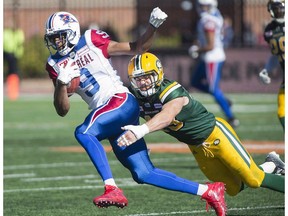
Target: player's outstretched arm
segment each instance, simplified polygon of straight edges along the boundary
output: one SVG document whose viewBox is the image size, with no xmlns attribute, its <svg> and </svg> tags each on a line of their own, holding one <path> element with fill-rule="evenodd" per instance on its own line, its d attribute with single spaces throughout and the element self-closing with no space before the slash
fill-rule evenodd
<svg viewBox="0 0 288 216">
<path fill-rule="evenodd" d="M 161 9 L 157 7 L 155 8 L 154 8 L 150 15 L 149 22 L 149 24 L 146 30 L 143 35 L 140 36 L 136 41 L 132 42 L 121 42 L 111 41 L 108 46 L 108 51 L 109 55 L 116 55 L 127 54 L 131 55 L 138 54 L 142 53 L 146 51 L 152 46 L 154 35 L 156 31 L 168 17 L 166 13 L 161 10 Z"/>
</svg>

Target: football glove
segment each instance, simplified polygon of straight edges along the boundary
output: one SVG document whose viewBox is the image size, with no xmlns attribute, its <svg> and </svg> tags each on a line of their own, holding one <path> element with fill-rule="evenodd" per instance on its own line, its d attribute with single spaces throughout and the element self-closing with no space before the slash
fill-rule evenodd
<svg viewBox="0 0 288 216">
<path fill-rule="evenodd" d="M 190 56 L 194 59 L 198 58 L 199 54 L 198 50 L 199 52 L 199 47 L 197 45 L 193 45 L 189 48 L 188 52 Z"/>
<path fill-rule="evenodd" d="M 69 58 L 67 64 L 62 64 L 64 65 L 63 67 L 59 66 L 57 70 L 58 74 L 57 80 L 61 82 L 63 84 L 68 85 L 71 81 L 73 78 L 81 76 L 80 75 L 80 71 L 77 65 L 73 60 Z"/>
<path fill-rule="evenodd" d="M 125 133 L 120 136 L 117 141 L 119 143 L 121 142 L 122 145 L 128 146 L 133 143 L 145 136 L 145 135 L 149 133 L 149 129 L 147 125 L 145 124 L 141 124 L 143 125 L 134 126 L 136 125 L 127 125 L 121 128 L 123 130 L 131 131 L 134 135 L 136 139 L 137 140 L 130 138 L 129 140 L 128 136 L 127 138 Z"/>
<path fill-rule="evenodd" d="M 156 28 L 158 28 L 166 19 L 168 17 L 166 13 L 162 11 L 159 7 L 155 7 L 151 13 L 149 21 L 149 23 L 155 27 Z"/>
<path fill-rule="evenodd" d="M 266 69 L 264 69 L 260 71 L 259 76 L 261 80 L 264 84 L 270 84 L 271 82 L 271 78 L 270 78 Z"/>
</svg>

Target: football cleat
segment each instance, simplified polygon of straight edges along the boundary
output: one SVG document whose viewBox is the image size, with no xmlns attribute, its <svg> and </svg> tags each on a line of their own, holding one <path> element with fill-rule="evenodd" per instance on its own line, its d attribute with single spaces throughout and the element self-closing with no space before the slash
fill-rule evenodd
<svg viewBox="0 0 288 216">
<path fill-rule="evenodd" d="M 206 200 L 206 209 L 208 213 L 209 207 L 209 206 L 213 208 L 218 216 L 225 216 L 227 211 L 227 208 L 225 200 L 225 184 L 221 182 L 217 182 L 213 183 L 208 183 L 208 189 L 200 198 Z"/>
<path fill-rule="evenodd" d="M 240 121 L 239 120 L 235 118 L 230 118 L 232 119 L 228 119 L 227 122 L 233 127 L 231 128 L 235 128 L 234 129 L 240 125 Z"/>
<path fill-rule="evenodd" d="M 281 175 L 285 175 L 285 164 L 281 159 L 279 155 L 279 153 L 278 155 L 275 151 L 271 151 L 273 152 L 270 152 L 267 156 L 265 160 L 265 162 L 273 162 L 275 165 L 276 166 L 273 172 L 271 173 L 274 174 Z"/>
<path fill-rule="evenodd" d="M 119 208 L 123 208 L 128 205 L 128 201 L 126 197 L 124 195 L 122 190 L 115 186 L 107 185 L 105 185 L 105 193 L 100 196 L 96 197 L 93 199 L 93 203 L 100 208 L 107 208 L 111 206 L 115 206 Z"/>
</svg>

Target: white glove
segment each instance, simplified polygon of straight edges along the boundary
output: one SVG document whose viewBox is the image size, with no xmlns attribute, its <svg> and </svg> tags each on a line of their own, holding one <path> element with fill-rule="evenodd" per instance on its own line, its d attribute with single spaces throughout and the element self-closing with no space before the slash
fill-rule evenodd
<svg viewBox="0 0 288 216">
<path fill-rule="evenodd" d="M 77 65 L 73 60 L 69 58 L 68 61 L 68 63 L 59 65 L 57 70 L 58 74 L 57 80 L 58 80 L 62 83 L 66 85 L 68 85 L 73 78 L 81 76 L 80 75 L 80 71 Z"/>
<path fill-rule="evenodd" d="M 151 13 L 149 21 L 151 25 L 152 25 L 156 28 L 158 28 L 166 19 L 168 17 L 166 13 L 162 11 L 159 7 L 155 7 Z"/>
<path fill-rule="evenodd" d="M 199 47 L 197 45 L 193 45 L 189 48 L 188 52 L 191 57 L 195 59 L 198 58 L 199 54 L 198 50 L 199 52 Z"/>
<path fill-rule="evenodd" d="M 264 69 L 260 71 L 259 76 L 261 80 L 264 84 L 270 84 L 271 82 L 271 78 L 270 78 L 266 69 Z"/>
<path fill-rule="evenodd" d="M 128 146 L 145 136 L 145 135 L 149 133 L 149 129 L 147 125 L 145 124 L 141 124 L 143 125 L 134 126 L 136 125 L 127 125 L 121 128 L 123 130 L 128 130 L 132 132 L 134 134 L 135 138 L 134 138 L 127 136 L 126 137 L 126 133 L 122 134 L 118 139 L 117 141 L 119 146 Z M 136 141 L 135 139 L 136 137 Z"/>
</svg>

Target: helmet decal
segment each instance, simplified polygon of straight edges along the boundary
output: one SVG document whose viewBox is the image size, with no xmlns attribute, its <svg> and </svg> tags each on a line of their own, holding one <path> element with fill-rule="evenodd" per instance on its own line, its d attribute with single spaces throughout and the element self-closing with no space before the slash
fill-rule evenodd
<svg viewBox="0 0 288 216">
<path fill-rule="evenodd" d="M 64 22 L 64 25 L 67 24 L 75 22 L 77 22 L 75 19 L 68 14 L 59 14 L 60 19 Z"/>
<path fill-rule="evenodd" d="M 162 65 L 159 59 L 157 59 L 156 62 L 156 67 L 159 69 L 157 70 L 162 70 Z"/>
</svg>

